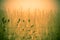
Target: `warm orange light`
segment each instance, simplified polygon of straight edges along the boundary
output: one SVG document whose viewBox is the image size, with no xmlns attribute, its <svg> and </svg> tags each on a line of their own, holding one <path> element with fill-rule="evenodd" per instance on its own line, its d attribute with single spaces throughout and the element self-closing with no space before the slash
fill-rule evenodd
<svg viewBox="0 0 60 40">
<path fill-rule="evenodd" d="M 32 9 L 38 8 L 42 10 L 44 10 L 51 9 L 53 5 L 47 1 L 48 2 L 44 1 L 35 0 L 31 1 L 33 0 L 27 0 L 29 1 L 25 1 L 21 2 L 21 7 L 25 10 L 29 8 Z"/>
<path fill-rule="evenodd" d="M 13 32 L 14 33 L 15 33 L 13 36 L 15 36 L 16 33 L 17 37 L 15 40 L 20 40 L 21 38 L 24 37 L 24 36 L 27 37 L 27 34 L 28 36 L 31 35 L 32 38 L 31 38 L 31 40 L 38 40 L 38 39 L 34 39 L 38 37 L 38 38 L 41 38 L 39 40 L 42 40 L 42 38 L 44 38 L 45 37 L 46 38 L 47 36 L 49 37 L 50 35 L 48 36 L 48 33 L 50 33 L 50 26 L 53 27 L 53 25 L 52 24 L 54 24 L 55 22 L 53 18 L 55 13 L 52 12 L 50 13 L 51 10 L 54 11 L 54 9 L 56 7 L 53 2 L 53 4 L 51 0 L 11 0 L 5 3 L 5 6 L 4 6 L 6 9 L 5 10 L 7 10 L 7 13 L 6 13 L 8 17 L 8 19 L 10 19 L 10 23 L 8 23 L 9 25 L 8 25 L 8 30 L 9 32 L 8 32 L 11 35 L 11 34 Z M 20 19 L 20 22 L 18 23 L 19 19 Z M 30 22 L 29 22 L 30 19 Z M 34 36 L 37 36 L 37 37 Z M 10 32 L 12 32 L 10 33 Z M 24 22 L 23 21 L 24 21 Z M 52 23 L 52 24 L 51 24 Z M 51 25 L 50 24 L 51 24 Z M 49 25 L 49 26 L 48 26 Z M 52 25 L 52 26 L 51 25 Z M 53 32 L 52 32 L 53 33 Z M 25 36 L 26 35 L 26 36 Z M 46 37 L 45 36 L 46 36 Z M 22 39 L 23 40 L 23 39 Z M 26 40 L 27 40 L 27 39 Z"/>
<path fill-rule="evenodd" d="M 14 0 L 16 1 L 10 1 L 6 2 L 6 6 L 5 4 L 6 8 L 9 8 L 10 10 L 14 9 L 18 9 L 17 10 L 21 8 L 24 10 L 26 10 L 30 8 L 30 9 L 34 9 L 37 8 L 35 9 L 39 8 L 41 10 L 50 10 L 55 8 L 56 7 L 52 1 L 48 0 L 16 0 L 18 1 Z"/>
</svg>

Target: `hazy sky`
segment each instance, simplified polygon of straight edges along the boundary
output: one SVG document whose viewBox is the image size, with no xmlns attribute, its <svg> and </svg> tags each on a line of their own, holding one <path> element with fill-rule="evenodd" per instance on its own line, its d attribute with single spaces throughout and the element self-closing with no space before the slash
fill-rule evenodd
<svg viewBox="0 0 60 40">
<path fill-rule="evenodd" d="M 55 0 L 4 0 L 4 2 L 2 3 L 4 8 L 8 9 L 9 8 L 11 11 L 12 9 L 18 9 L 22 7 L 24 10 L 29 8 L 40 8 L 41 10 L 44 10 L 45 9 L 45 10 L 53 9 L 56 8 L 56 1 Z M 4 3 L 4 4 L 3 3 Z"/>
</svg>

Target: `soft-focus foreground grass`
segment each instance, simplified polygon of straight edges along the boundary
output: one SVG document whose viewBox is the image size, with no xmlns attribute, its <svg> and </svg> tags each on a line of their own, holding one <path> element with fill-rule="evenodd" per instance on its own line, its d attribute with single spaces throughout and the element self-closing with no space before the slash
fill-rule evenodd
<svg viewBox="0 0 60 40">
<path fill-rule="evenodd" d="M 0 39 L 3 40 L 59 40 L 59 34 L 60 36 L 59 31 L 59 25 L 60 27 L 59 22 L 60 24 L 59 19 L 60 21 L 58 13 L 60 13 L 55 11 L 49 10 L 48 12 L 46 11 L 34 10 L 34 12 L 32 11 L 33 12 L 25 11 L 17 11 L 13 10 L 11 13 L 8 9 L 9 12 L 6 12 L 0 9 Z"/>
</svg>

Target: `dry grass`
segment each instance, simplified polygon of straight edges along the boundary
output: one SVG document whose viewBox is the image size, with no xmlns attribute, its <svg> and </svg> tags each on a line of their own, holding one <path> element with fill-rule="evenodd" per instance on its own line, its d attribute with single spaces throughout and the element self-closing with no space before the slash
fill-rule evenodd
<svg viewBox="0 0 60 40">
<path fill-rule="evenodd" d="M 10 35 L 10 39 L 9 40 L 15 40 L 16 39 L 16 40 L 52 40 L 52 39 L 55 40 L 55 38 L 54 37 L 52 37 L 52 34 L 56 34 L 54 33 L 55 27 L 54 26 L 55 26 L 54 19 L 55 18 L 55 14 L 53 10 L 45 11 L 43 10 L 43 11 L 40 11 L 39 9 L 36 9 L 31 11 L 31 10 L 28 10 L 28 11 L 23 11 L 24 10 L 16 11 L 14 10 L 8 13 L 7 11 L 7 15 L 10 15 L 8 17 L 10 19 L 10 23 L 8 24 L 8 33 Z M 50 31 L 52 31 L 50 32 Z M 14 34 L 12 35 L 12 34 Z M 50 38 L 52 38 L 50 39 Z M 51 33 L 52 32 L 52 33 Z M 15 36 L 14 36 L 15 35 Z"/>
</svg>

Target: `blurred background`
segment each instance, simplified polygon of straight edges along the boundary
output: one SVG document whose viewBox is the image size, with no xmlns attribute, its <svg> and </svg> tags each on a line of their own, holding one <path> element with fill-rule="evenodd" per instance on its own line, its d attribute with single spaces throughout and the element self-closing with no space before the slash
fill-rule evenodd
<svg viewBox="0 0 60 40">
<path fill-rule="evenodd" d="M 60 0 L 0 0 L 0 40 L 60 40 L 60 31 L 59 33 L 60 27 Z M 29 29 L 30 29 L 30 32 L 26 31 Z M 34 32 L 35 31 L 37 32 L 33 34 L 32 32 Z M 39 35 L 41 36 L 37 36 L 37 38 L 34 36 Z M 30 28 L 31 25 L 33 28 Z M 22 20 L 21 22 L 20 24 L 20 20 Z M 25 23 L 23 22 L 26 21 Z M 28 23 L 31 22 L 30 24 Z M 27 27 L 22 27 L 25 26 Z M 47 21 L 47 25 L 46 23 Z M 45 13 L 47 14 L 44 14 Z M 20 30 L 22 31 L 19 31 Z M 47 33 L 44 33 L 45 32 Z M 32 35 L 29 35 L 30 34 Z"/>
</svg>

